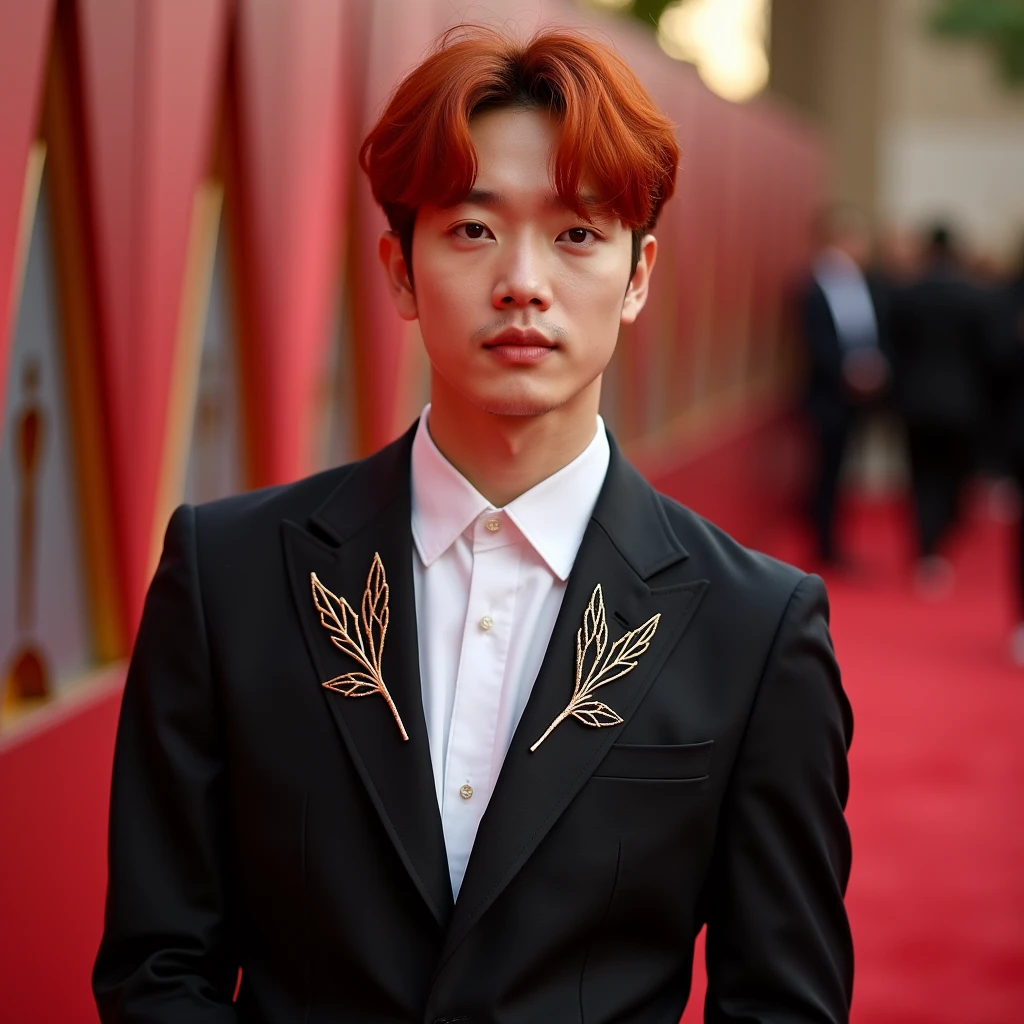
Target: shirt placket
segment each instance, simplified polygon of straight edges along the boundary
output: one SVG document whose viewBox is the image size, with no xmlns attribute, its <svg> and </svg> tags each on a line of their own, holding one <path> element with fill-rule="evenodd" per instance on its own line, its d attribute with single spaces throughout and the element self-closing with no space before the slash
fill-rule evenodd
<svg viewBox="0 0 1024 1024">
<path fill-rule="evenodd" d="M 519 571 L 519 551 L 508 520 L 502 513 L 490 512 L 479 518 L 473 529 L 473 566 L 450 732 L 444 786 L 442 816 L 453 887 L 457 894 L 470 855 L 477 828 L 488 803 L 492 787 L 491 769 L 506 667 L 512 635 L 515 594 Z"/>
</svg>

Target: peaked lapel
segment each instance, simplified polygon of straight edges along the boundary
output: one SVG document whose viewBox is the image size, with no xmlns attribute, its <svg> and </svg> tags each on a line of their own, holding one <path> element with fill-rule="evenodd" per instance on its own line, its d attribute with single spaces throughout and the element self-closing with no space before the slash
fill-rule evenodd
<svg viewBox="0 0 1024 1024">
<path fill-rule="evenodd" d="M 708 582 L 700 579 L 652 591 L 645 581 L 655 573 L 688 557 L 671 529 L 656 493 L 622 456 L 613 441 L 608 475 L 580 548 L 539 674 L 506 756 L 491 799 L 479 827 L 439 964 L 443 965 L 475 923 L 515 876 L 575 797 L 628 722 L 692 618 Z M 576 666 L 576 634 L 597 583 L 602 587 L 610 645 L 628 629 L 637 629 L 655 615 L 662 616 L 648 650 L 639 657 L 636 668 L 597 691 L 597 696 L 624 720 L 620 726 L 598 728 L 586 726 L 571 716 L 562 721 L 533 753 L 530 749 L 564 710 L 573 695 Z"/>
<path fill-rule="evenodd" d="M 359 615 L 368 576 L 378 554 L 389 585 L 389 619 L 380 662 L 381 674 L 409 738 L 406 742 L 384 697 L 377 693 L 355 698 L 322 687 L 326 713 L 333 716 L 342 739 L 403 864 L 441 927 L 447 926 L 452 908 L 452 893 L 422 705 L 412 561 L 410 455 L 414 429 L 398 441 L 355 466 L 305 527 L 287 521 L 282 524 L 286 560 L 295 604 L 312 662 L 307 685 L 314 686 L 360 668 L 355 659 L 332 643 L 330 631 L 321 624 L 311 584 L 311 574 Z"/>
</svg>

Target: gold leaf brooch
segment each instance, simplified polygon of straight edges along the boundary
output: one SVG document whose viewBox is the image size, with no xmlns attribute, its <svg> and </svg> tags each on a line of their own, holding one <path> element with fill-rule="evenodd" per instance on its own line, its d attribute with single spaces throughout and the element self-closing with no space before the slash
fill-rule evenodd
<svg viewBox="0 0 1024 1024">
<path fill-rule="evenodd" d="M 332 643 L 358 663 L 362 670 L 346 673 L 323 683 L 324 687 L 348 697 L 364 697 L 379 693 L 386 701 L 405 741 L 409 738 L 382 674 L 382 660 L 389 619 L 389 589 L 384 568 L 379 555 L 375 552 L 361 604 L 361 620 L 346 600 L 335 595 L 322 584 L 315 573 L 310 573 L 314 605 L 320 616 L 321 623 L 330 634 Z"/>
<path fill-rule="evenodd" d="M 599 583 L 595 588 L 585 613 L 582 627 L 577 631 L 575 688 L 569 704 L 530 749 L 533 753 L 560 723 L 571 716 L 589 727 L 600 728 L 621 724 L 623 720 L 612 708 L 592 696 L 596 690 L 629 673 L 635 668 L 641 655 L 646 652 L 656 632 L 661 616 L 656 614 L 640 627 L 625 634 L 607 650 L 608 633 L 602 589 Z"/>
</svg>

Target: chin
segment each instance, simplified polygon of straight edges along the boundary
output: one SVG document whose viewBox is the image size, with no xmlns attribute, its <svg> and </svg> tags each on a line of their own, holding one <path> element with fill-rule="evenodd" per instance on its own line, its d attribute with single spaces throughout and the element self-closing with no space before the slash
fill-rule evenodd
<svg viewBox="0 0 1024 1024">
<path fill-rule="evenodd" d="M 515 417 L 534 417 L 543 415 L 566 404 L 566 398 L 537 392 L 530 389 L 513 389 L 502 393 L 484 393 L 471 396 L 474 404 L 489 415 Z"/>
<path fill-rule="evenodd" d="M 544 415 L 563 403 L 544 403 L 534 400 L 507 398 L 509 399 L 488 399 L 477 402 L 478 407 L 488 415 L 511 417 L 534 417 Z"/>
</svg>

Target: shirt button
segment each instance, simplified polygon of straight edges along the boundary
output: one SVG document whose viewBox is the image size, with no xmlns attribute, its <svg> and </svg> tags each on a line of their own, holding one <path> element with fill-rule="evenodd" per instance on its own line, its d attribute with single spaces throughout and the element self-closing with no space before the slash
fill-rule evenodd
<svg viewBox="0 0 1024 1024">
<path fill-rule="evenodd" d="M 462 785 L 459 791 L 461 797 L 465 800 L 469 800 L 473 795 L 473 787 L 467 783 Z"/>
<path fill-rule="evenodd" d="M 488 532 L 493 533 L 497 533 L 501 527 L 501 523 L 499 519 L 495 517 L 491 517 L 485 521 L 485 527 Z"/>
<path fill-rule="evenodd" d="M 485 631 L 492 629 L 495 623 L 492 617 L 488 615 L 484 615 L 479 622 L 480 628 Z"/>
</svg>

